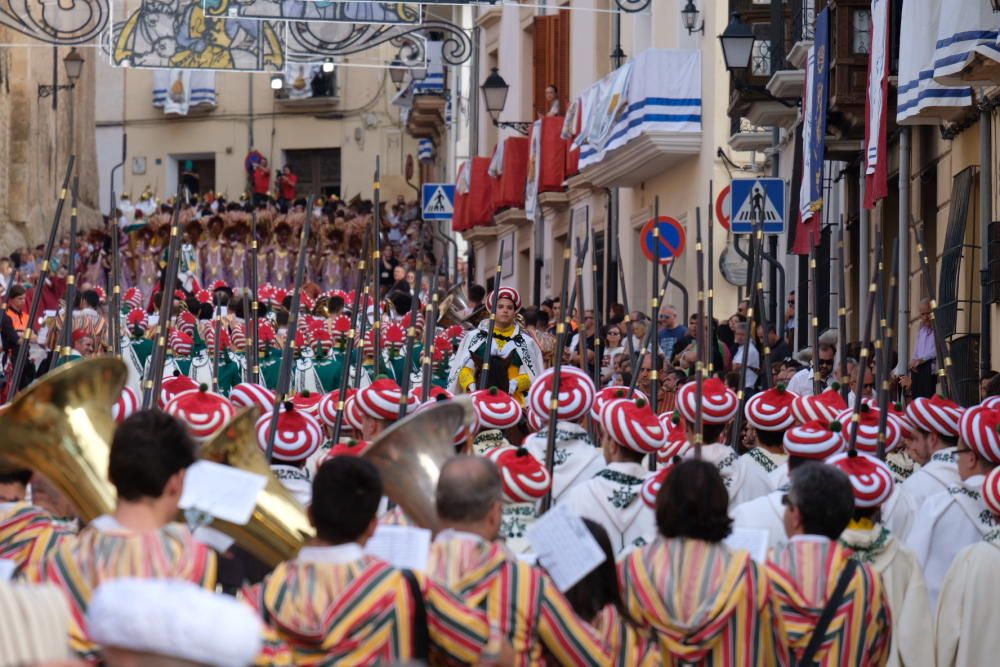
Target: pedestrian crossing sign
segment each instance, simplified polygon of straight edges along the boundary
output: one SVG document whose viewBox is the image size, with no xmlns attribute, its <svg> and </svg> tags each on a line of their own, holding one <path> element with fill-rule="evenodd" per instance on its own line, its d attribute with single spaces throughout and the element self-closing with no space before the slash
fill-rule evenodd
<svg viewBox="0 0 1000 667">
<path fill-rule="evenodd" d="M 786 225 L 785 182 L 781 178 L 751 178 L 749 179 L 734 179 L 732 183 L 731 196 L 732 210 L 730 223 L 732 232 L 736 234 L 750 234 L 754 232 L 756 224 L 761 224 L 763 234 L 784 234 Z"/>
<path fill-rule="evenodd" d="M 455 191 L 455 185 L 447 183 L 425 183 L 422 187 L 422 216 L 424 220 L 451 220 L 453 216 Z"/>
</svg>

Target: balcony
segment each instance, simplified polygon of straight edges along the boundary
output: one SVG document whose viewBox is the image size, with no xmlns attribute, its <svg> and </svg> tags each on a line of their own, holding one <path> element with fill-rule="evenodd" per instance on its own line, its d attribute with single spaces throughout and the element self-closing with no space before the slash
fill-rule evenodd
<svg viewBox="0 0 1000 667">
<path fill-rule="evenodd" d="M 415 94 L 412 99 L 412 106 L 407 117 L 406 130 L 409 135 L 418 139 L 430 139 L 438 143 L 441 138 L 445 125 L 445 118 L 448 102 L 443 91 L 439 92 L 427 92 Z"/>
<path fill-rule="evenodd" d="M 732 118 L 731 123 L 731 133 L 728 143 L 732 150 L 742 152 L 761 151 L 772 146 L 773 142 L 773 134 L 770 128 L 755 125 L 745 118 Z"/>
<path fill-rule="evenodd" d="M 274 97 L 277 107 L 287 111 L 294 110 L 322 111 L 335 109 L 340 101 L 336 75 L 336 71 L 327 73 L 322 71 L 319 67 L 313 67 L 313 72 L 305 71 L 294 77 L 286 75 L 284 86 L 280 89 L 274 91 Z"/>
</svg>

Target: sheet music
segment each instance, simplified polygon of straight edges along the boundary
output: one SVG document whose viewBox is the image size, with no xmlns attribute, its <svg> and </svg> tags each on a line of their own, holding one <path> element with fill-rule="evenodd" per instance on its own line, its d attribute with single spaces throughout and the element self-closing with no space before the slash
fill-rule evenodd
<svg viewBox="0 0 1000 667">
<path fill-rule="evenodd" d="M 364 552 L 369 555 L 376 556 L 398 568 L 404 568 L 422 572 L 426 571 L 431 539 L 431 531 L 417 527 L 380 525 L 365 545 Z"/>
<path fill-rule="evenodd" d="M 228 466 L 201 459 L 188 468 L 185 477 L 184 489 L 179 504 L 180 509 L 194 509 L 226 521 L 239 525 L 246 525 L 251 517 L 259 495 L 266 485 L 266 477 Z"/>
<path fill-rule="evenodd" d="M 769 533 L 766 529 L 750 528 L 742 528 L 734 527 L 730 535 L 723 542 L 731 549 L 741 549 L 748 552 L 753 560 L 759 564 L 766 564 L 769 538 Z"/>
<path fill-rule="evenodd" d="M 581 518 L 574 514 L 564 505 L 556 505 L 537 520 L 526 530 L 526 537 L 537 557 L 539 565 L 546 570 L 559 590 L 565 592 L 605 561 L 605 553 L 593 537 Z"/>
</svg>

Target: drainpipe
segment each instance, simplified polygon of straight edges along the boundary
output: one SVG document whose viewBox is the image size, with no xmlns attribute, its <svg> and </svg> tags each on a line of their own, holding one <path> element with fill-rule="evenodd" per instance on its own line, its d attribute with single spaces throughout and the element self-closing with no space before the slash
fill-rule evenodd
<svg viewBox="0 0 1000 667">
<path fill-rule="evenodd" d="M 910 206 L 911 135 L 910 127 L 900 127 L 899 142 L 899 204 L 897 237 L 899 241 L 898 272 L 897 278 L 898 298 L 897 336 L 898 346 L 898 363 L 894 372 L 900 376 L 906 373 L 910 356 L 909 324 L 910 320 L 910 258 L 911 246 L 909 224 L 911 215 Z"/>
<path fill-rule="evenodd" d="M 858 170 L 859 181 L 859 208 L 858 243 L 859 250 L 858 273 L 858 307 L 857 328 L 859 341 L 864 339 L 862 330 L 866 321 L 867 314 L 868 290 L 871 277 L 869 258 L 870 258 L 870 214 L 863 204 L 865 196 L 865 176 L 863 168 Z"/>
<path fill-rule="evenodd" d="M 990 283 L 989 228 L 993 216 L 992 205 L 992 168 L 991 145 L 992 135 L 990 106 L 984 103 L 980 109 L 980 228 L 979 232 L 980 242 L 981 309 L 980 316 L 981 320 L 980 351 L 980 364 L 981 376 L 991 369 L 991 305 Z"/>
</svg>

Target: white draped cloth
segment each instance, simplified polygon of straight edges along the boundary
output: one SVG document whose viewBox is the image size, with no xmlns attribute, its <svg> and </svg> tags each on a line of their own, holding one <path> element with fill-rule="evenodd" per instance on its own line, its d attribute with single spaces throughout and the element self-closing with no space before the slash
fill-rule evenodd
<svg viewBox="0 0 1000 667">
<path fill-rule="evenodd" d="M 916 501 L 918 508 L 929 496 L 946 491 L 948 487 L 960 485 L 961 479 L 958 472 L 955 447 L 950 447 L 935 452 L 929 461 L 914 472 L 901 486 L 902 491 L 910 496 Z"/>
<path fill-rule="evenodd" d="M 286 490 L 290 492 L 303 507 L 308 507 L 311 503 L 312 483 L 307 469 L 285 464 L 271 464 L 271 470 L 275 476 Z"/>
<path fill-rule="evenodd" d="M 764 530 L 768 533 L 768 550 L 782 548 L 788 541 L 784 525 L 784 507 L 780 501 L 786 490 L 777 490 L 739 505 L 730 511 L 733 522 L 733 528 Z"/>
<path fill-rule="evenodd" d="M 875 524 L 871 529 L 849 528 L 842 534 L 840 541 L 855 552 L 859 560 L 872 566 L 881 576 L 892 616 L 893 628 L 887 667 L 934 667 L 934 647 L 933 638 L 928 630 L 932 621 L 924 578 L 915 555 L 894 535 L 880 524 Z"/>
<path fill-rule="evenodd" d="M 958 667 L 995 664 L 1000 653 L 1000 637 L 995 606 L 1000 598 L 1000 534 L 992 530 L 984 540 L 971 545 L 959 552 L 947 573 L 941 587 L 935 627 L 936 651 L 936 664 L 940 667 Z"/>
<path fill-rule="evenodd" d="M 741 504 L 767 494 L 772 491 L 767 473 L 758 464 L 740 456 L 726 444 L 716 443 L 703 446 L 701 450 L 702 459 L 716 465 L 722 476 L 729 495 L 729 508 L 732 509 Z M 689 448 L 685 456 L 693 459 L 695 449 Z"/>
<path fill-rule="evenodd" d="M 563 497 L 562 502 L 578 515 L 596 522 L 607 531 L 618 561 L 635 548 L 653 542 L 657 533 L 654 512 L 643 501 L 640 494 L 643 482 L 649 473 L 641 463 L 612 462 L 589 480 L 577 485 Z"/>
<path fill-rule="evenodd" d="M 557 423 L 553 473 L 553 489 L 552 493 L 553 503 L 559 502 L 565 493 L 575 486 L 590 479 L 606 466 L 601 450 L 594 446 L 585 429 L 576 423 L 561 421 Z M 544 465 L 546 456 L 548 426 L 542 430 L 525 438 L 523 445 L 534 457 Z"/>
<path fill-rule="evenodd" d="M 964 480 L 961 485 L 951 487 L 945 492 L 931 496 L 921 506 L 906 544 L 912 549 L 921 564 L 926 580 L 931 608 L 935 608 L 944 578 L 959 552 L 965 547 L 978 542 L 995 528 L 995 520 L 980 495 L 985 476 L 977 475 Z"/>
</svg>

